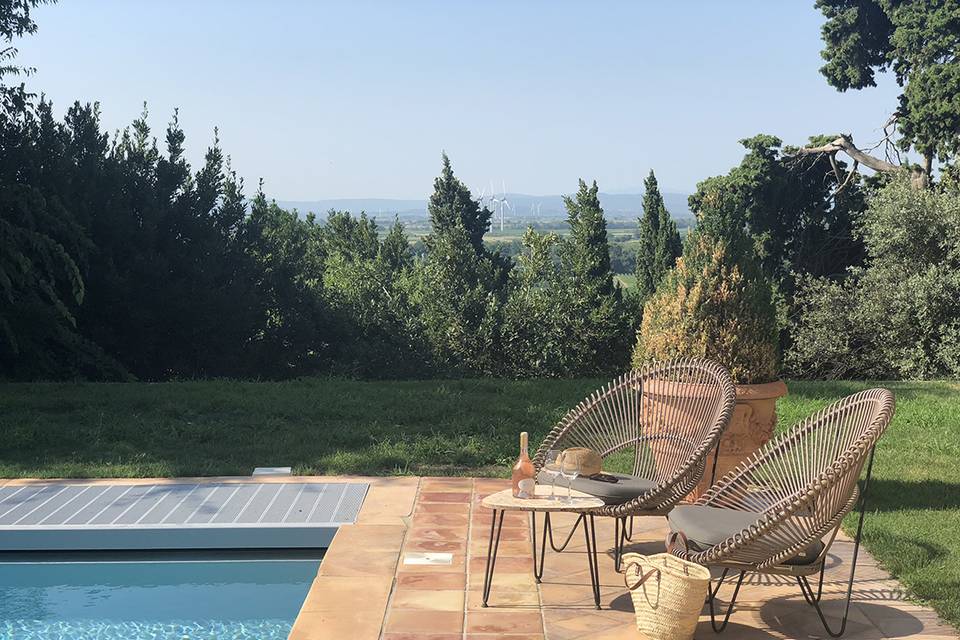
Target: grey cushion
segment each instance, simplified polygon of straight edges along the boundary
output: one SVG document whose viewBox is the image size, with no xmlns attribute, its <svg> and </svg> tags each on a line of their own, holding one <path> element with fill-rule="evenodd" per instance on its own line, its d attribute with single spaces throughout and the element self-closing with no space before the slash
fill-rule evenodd
<svg viewBox="0 0 960 640">
<path fill-rule="evenodd" d="M 701 551 L 718 544 L 756 523 L 762 514 L 758 512 L 742 511 L 698 505 L 681 505 L 674 508 L 667 517 L 672 531 L 682 531 L 687 537 L 692 548 Z M 808 564 L 816 560 L 824 546 L 821 540 L 805 549 L 796 556 L 786 561 L 785 564 Z"/>
<path fill-rule="evenodd" d="M 657 487 L 657 483 L 649 480 L 625 474 L 603 472 L 609 475 L 617 477 L 619 481 L 615 483 L 604 482 L 586 477 L 578 477 L 572 481 L 571 486 L 573 490 L 589 494 L 601 499 L 607 504 L 621 504 L 649 492 Z M 558 477 L 556 483 L 559 496 L 566 489 L 567 481 L 564 477 Z M 542 470 L 537 479 L 537 483 L 549 485 L 551 481 L 551 477 Z"/>
</svg>

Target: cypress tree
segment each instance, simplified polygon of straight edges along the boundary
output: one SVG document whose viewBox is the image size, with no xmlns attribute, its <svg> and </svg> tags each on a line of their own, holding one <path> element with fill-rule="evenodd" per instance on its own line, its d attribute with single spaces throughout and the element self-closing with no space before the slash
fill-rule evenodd
<svg viewBox="0 0 960 640">
<path fill-rule="evenodd" d="M 636 277 L 637 281 L 636 290 L 641 302 L 647 299 L 656 289 L 668 271 L 674 267 L 676 259 L 682 254 L 682 246 L 677 227 L 666 208 L 653 169 L 644 181 L 643 214 L 639 221 L 640 238 L 637 253 Z"/>
<path fill-rule="evenodd" d="M 564 196 L 564 200 L 568 213 L 567 219 L 571 231 L 566 247 L 567 256 L 574 286 L 580 289 L 590 301 L 613 294 L 620 289 L 615 287 L 611 266 L 606 224 L 598 195 L 598 188 L 596 182 L 589 186 L 580 179 L 578 193 L 573 197 Z"/>
<path fill-rule="evenodd" d="M 470 242 L 478 254 L 484 253 L 483 235 L 489 230 L 492 211 L 480 205 L 479 201 L 473 199 L 469 190 L 454 174 L 447 154 L 443 152 L 441 175 L 434 180 L 434 191 L 429 200 L 428 210 L 434 234 L 443 234 L 459 226 L 467 232 Z"/>
</svg>

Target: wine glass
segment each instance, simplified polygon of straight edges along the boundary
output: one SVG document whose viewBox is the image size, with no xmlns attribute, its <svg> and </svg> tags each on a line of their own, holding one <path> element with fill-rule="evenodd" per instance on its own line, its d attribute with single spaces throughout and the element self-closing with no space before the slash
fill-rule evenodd
<svg viewBox="0 0 960 640">
<path fill-rule="evenodd" d="M 556 481 L 560 474 L 560 466 L 562 455 L 561 450 L 553 449 L 547 451 L 544 460 L 543 472 L 550 478 L 551 489 L 550 500 L 557 500 L 555 488 Z"/>
<path fill-rule="evenodd" d="M 563 456 L 560 462 L 560 473 L 567 481 L 568 493 L 566 503 L 569 504 L 573 502 L 572 495 L 572 482 L 580 475 L 580 462 L 576 457 L 568 456 Z"/>
</svg>

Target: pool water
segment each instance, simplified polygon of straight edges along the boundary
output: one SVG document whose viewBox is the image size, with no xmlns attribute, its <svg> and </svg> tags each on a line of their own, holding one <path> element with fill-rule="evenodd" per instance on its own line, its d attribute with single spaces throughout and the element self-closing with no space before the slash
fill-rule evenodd
<svg viewBox="0 0 960 640">
<path fill-rule="evenodd" d="M 245 559 L 172 561 L 56 562 L 0 562 L 0 640 L 214 640 L 286 640 L 321 560 L 317 559 Z"/>
</svg>

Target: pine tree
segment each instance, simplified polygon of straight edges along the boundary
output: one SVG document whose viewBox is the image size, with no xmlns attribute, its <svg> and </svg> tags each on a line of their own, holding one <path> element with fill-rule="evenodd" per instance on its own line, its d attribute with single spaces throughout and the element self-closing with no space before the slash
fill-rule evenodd
<svg viewBox="0 0 960 640">
<path fill-rule="evenodd" d="M 590 187 L 581 179 L 576 197 L 565 196 L 564 200 L 568 213 L 567 219 L 571 232 L 565 250 L 573 283 L 590 301 L 613 294 L 619 289 L 615 287 L 611 266 L 606 224 L 598 195 L 598 188 L 595 181 Z"/>
<path fill-rule="evenodd" d="M 484 253 L 483 235 L 489 230 L 492 211 L 480 205 L 479 201 L 473 199 L 468 188 L 454 175 L 450 161 L 446 153 L 442 153 L 442 174 L 434 181 L 434 192 L 430 198 L 428 210 L 434 234 L 441 234 L 459 226 L 466 230 L 471 243 L 478 254 Z"/>
<path fill-rule="evenodd" d="M 562 286 L 559 295 L 563 299 L 562 312 L 557 319 L 560 334 L 568 337 L 562 352 L 561 369 L 581 375 L 605 375 L 621 369 L 626 363 L 631 331 L 624 306 L 620 287 L 615 283 L 611 267 L 606 225 L 595 181 L 590 187 L 581 179 L 576 196 L 565 198 L 571 234 L 563 241 L 559 249 Z"/>
<path fill-rule="evenodd" d="M 653 170 L 644 181 L 645 190 L 643 200 L 643 215 L 639 220 L 640 237 L 637 253 L 636 279 L 637 277 L 636 291 L 641 302 L 647 299 L 656 289 L 668 271 L 674 267 L 676 259 L 682 254 L 682 245 L 676 225 L 666 208 Z"/>
</svg>

